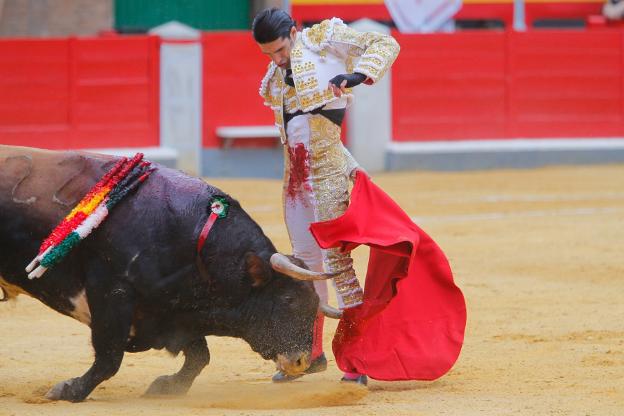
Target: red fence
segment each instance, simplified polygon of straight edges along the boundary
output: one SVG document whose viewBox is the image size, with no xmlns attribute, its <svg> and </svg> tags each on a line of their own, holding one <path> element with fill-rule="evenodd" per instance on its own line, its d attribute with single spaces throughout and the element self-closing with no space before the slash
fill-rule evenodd
<svg viewBox="0 0 624 416">
<path fill-rule="evenodd" d="M 503 137 L 505 133 L 506 80 L 505 37 L 504 33 L 488 32 L 465 32 L 452 35 L 411 36 L 394 34 L 401 46 L 401 52 L 392 70 L 393 100 L 393 139 L 401 141 L 432 139 L 462 139 L 468 137 L 490 138 Z"/>
<path fill-rule="evenodd" d="M 480 139 L 527 137 L 624 137 L 624 31 L 617 29 L 578 31 L 476 32 L 428 35 L 395 35 L 403 48 L 393 69 L 393 136 L 396 141 Z M 151 37 L 125 37 L 43 40 L 0 40 L 0 143 L 55 148 L 138 146 L 158 145 L 159 68 L 158 39 Z M 263 106 L 257 90 L 269 59 L 262 55 L 248 32 L 222 32 L 203 35 L 203 147 L 221 147 L 215 131 L 218 126 L 269 125 L 273 123 L 271 111 Z"/>
<path fill-rule="evenodd" d="M 606 29 L 589 31 L 467 32 L 450 35 L 427 35 L 415 36 L 394 34 L 403 48 L 393 70 L 393 139 L 399 141 L 506 138 L 523 137 L 603 137 L 624 135 L 624 91 L 622 83 L 624 72 L 623 31 Z"/>
<path fill-rule="evenodd" d="M 221 144 L 215 133 L 217 127 L 222 126 L 273 125 L 273 113 L 266 107 L 258 93 L 261 81 L 270 60 L 262 54 L 248 31 L 226 32 L 205 33 L 202 38 L 203 56 L 203 147 L 220 147 Z"/>
<path fill-rule="evenodd" d="M 509 103 L 508 116 L 510 137 L 575 137 L 624 136 L 624 97 L 622 83 L 624 72 L 623 59 L 623 32 L 616 30 L 600 30 L 585 32 L 541 32 L 511 33 L 507 42 Z"/>
<path fill-rule="evenodd" d="M 132 37 L 6 40 L 0 41 L 0 143 L 51 148 L 81 148 L 158 145 L 159 67 L 158 38 L 143 36 Z"/>
</svg>

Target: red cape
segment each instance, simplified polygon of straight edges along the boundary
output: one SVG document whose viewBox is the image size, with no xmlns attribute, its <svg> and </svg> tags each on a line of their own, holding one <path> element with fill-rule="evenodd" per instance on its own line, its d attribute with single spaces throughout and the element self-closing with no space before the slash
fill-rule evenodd
<svg viewBox="0 0 624 416">
<path fill-rule="evenodd" d="M 344 371 L 362 373 L 379 380 L 433 380 L 445 374 L 457 360 L 463 343 L 466 320 L 465 301 L 459 288 L 454 284 L 451 269 L 443 252 L 429 236 L 413 223 L 407 214 L 382 190 L 359 172 L 351 196 L 351 203 L 344 215 L 333 220 L 311 224 L 310 229 L 321 248 L 339 247 L 348 252 L 362 243 L 371 247 L 364 293 L 364 303 L 357 307 L 345 310 L 333 340 L 333 351 L 339 368 Z"/>
</svg>

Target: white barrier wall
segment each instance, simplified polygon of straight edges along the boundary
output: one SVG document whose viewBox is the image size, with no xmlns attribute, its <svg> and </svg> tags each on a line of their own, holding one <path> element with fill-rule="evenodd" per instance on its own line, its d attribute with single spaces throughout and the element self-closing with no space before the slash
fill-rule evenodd
<svg viewBox="0 0 624 416">
<path fill-rule="evenodd" d="M 160 52 L 160 138 L 162 146 L 176 149 L 178 156 L 177 167 L 182 170 L 192 175 L 199 175 L 201 163 L 202 113 L 202 50 L 199 31 L 176 22 L 171 22 L 153 29 L 149 32 L 160 36 L 162 40 Z"/>
<path fill-rule="evenodd" d="M 347 111 L 347 121 L 348 125 L 347 138 L 347 146 L 354 157 L 364 169 L 372 173 L 385 170 L 386 148 L 391 141 L 392 125 L 391 71 L 388 71 L 382 79 L 373 86 L 361 85 L 353 89 L 355 97 L 354 103 Z M 373 31 L 381 33 L 390 34 L 390 29 L 386 26 L 364 18 L 349 25 L 359 31 Z"/>
</svg>

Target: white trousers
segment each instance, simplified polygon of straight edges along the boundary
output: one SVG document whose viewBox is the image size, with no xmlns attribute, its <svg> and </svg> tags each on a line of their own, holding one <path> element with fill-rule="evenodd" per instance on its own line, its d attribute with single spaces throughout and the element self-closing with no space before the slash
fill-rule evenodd
<svg viewBox="0 0 624 416">
<path fill-rule="evenodd" d="M 353 263 L 349 253 L 342 253 L 337 249 L 321 250 L 309 230 L 310 223 L 333 219 L 343 214 L 348 207 L 349 193 L 349 181 L 347 169 L 347 162 L 340 139 L 341 128 L 321 115 L 305 114 L 296 117 L 289 121 L 287 127 L 288 142 L 285 148 L 285 162 L 283 195 L 285 222 L 288 230 L 294 256 L 304 261 L 311 270 L 337 273 L 336 277 L 332 279 L 340 308 L 349 308 L 362 303 L 363 293 L 355 274 Z M 322 301 L 327 302 L 328 293 L 326 281 L 317 281 L 314 286 Z"/>
</svg>

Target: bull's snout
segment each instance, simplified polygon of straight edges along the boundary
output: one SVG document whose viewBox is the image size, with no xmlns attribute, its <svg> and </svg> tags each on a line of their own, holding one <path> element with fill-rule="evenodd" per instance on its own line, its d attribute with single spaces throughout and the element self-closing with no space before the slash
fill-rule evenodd
<svg viewBox="0 0 624 416">
<path fill-rule="evenodd" d="M 278 354 L 276 361 L 277 369 L 288 375 L 293 376 L 303 374 L 307 370 L 311 363 L 310 356 L 310 352 L 295 352 L 297 353 L 283 354 Z"/>
</svg>

